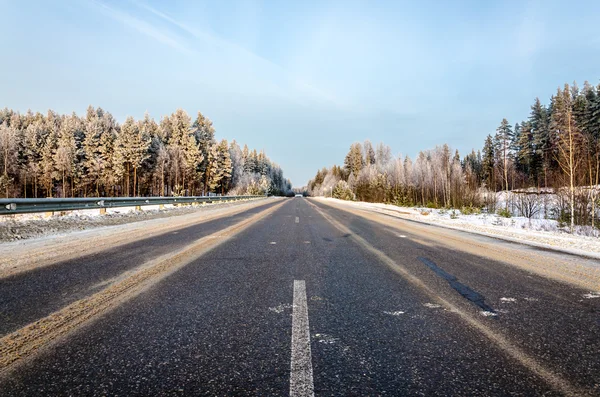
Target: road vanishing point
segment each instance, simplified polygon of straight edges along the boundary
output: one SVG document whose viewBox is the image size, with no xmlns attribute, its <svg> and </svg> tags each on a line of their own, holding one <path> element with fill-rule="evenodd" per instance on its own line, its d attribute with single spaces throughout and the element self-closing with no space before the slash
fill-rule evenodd
<svg viewBox="0 0 600 397">
<path fill-rule="evenodd" d="M 238 396 L 507 396 L 600 396 L 600 268 L 597 260 L 409 221 L 324 200 L 294 198 L 257 200 L 212 212 L 75 233 L 51 241 L 26 241 L 0 248 L 0 396 L 152 396 L 175 395 Z"/>
</svg>

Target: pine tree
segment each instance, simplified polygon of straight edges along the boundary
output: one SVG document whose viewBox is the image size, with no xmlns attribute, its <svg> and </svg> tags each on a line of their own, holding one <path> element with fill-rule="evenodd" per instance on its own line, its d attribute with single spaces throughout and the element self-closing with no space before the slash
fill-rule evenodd
<svg viewBox="0 0 600 397">
<path fill-rule="evenodd" d="M 533 138 L 531 122 L 527 121 L 521 124 L 520 132 L 517 140 L 515 144 L 516 148 L 516 158 L 518 170 L 527 175 L 533 177 L 532 170 L 534 149 L 533 144 Z M 537 182 L 534 179 L 533 182 Z"/>
<path fill-rule="evenodd" d="M 489 189 L 495 190 L 494 176 L 495 156 L 495 151 L 493 139 L 491 135 L 488 135 L 486 138 L 483 149 L 482 162 L 482 177 Z"/>
<path fill-rule="evenodd" d="M 14 172 L 16 171 L 14 166 L 16 163 L 17 133 L 15 128 L 7 125 L 7 123 L 2 123 L 0 126 L 0 159 L 2 166 L 2 173 L 0 176 L 0 189 L 4 191 L 7 199 L 9 196 L 9 191 L 14 180 Z"/>
<path fill-rule="evenodd" d="M 40 162 L 41 174 L 40 181 L 45 188 L 47 197 L 53 197 L 54 186 L 55 168 L 54 153 L 58 145 L 58 133 L 57 128 L 52 117 L 47 117 L 46 128 L 48 132 L 46 135 L 41 152 L 42 157 Z"/>
<path fill-rule="evenodd" d="M 364 155 L 365 159 L 365 165 L 374 165 L 376 162 L 375 152 L 373 148 L 372 143 L 368 140 L 366 140 L 363 144 Z"/>
<path fill-rule="evenodd" d="M 512 154 L 511 149 L 514 134 L 511 126 L 506 119 L 503 119 L 500 125 L 497 129 L 495 139 L 497 152 L 500 156 L 501 160 L 501 166 L 503 177 L 503 191 L 504 189 L 507 193 L 509 189 L 508 182 L 508 171 L 510 159 Z M 506 201 L 506 210 L 508 207 L 508 201 Z"/>
<path fill-rule="evenodd" d="M 89 106 L 81 119 L 75 114 L 61 116 L 49 110 L 47 116 L 29 111 L 22 115 L 9 109 L 0 109 L 0 122 L 3 138 L 15 132 L 15 139 L 2 139 L 2 143 L 10 142 L 9 148 L 0 153 L 0 163 L 4 165 L 4 172 L 0 171 L 0 191 L 3 195 L 16 196 L 38 195 L 38 185 L 47 196 L 53 196 L 59 186 L 62 196 L 70 195 L 87 196 L 91 193 L 100 196 L 157 194 L 194 194 L 196 188 L 206 185 L 207 190 L 225 192 L 231 189 L 239 193 L 246 193 L 252 189 L 284 193 L 292 187 L 280 167 L 269 159 L 264 151 L 249 150 L 246 145 L 242 151 L 235 141 L 230 146 L 225 139 L 216 144 L 212 122 L 200 114 L 192 129 L 190 117 L 181 109 L 168 116 L 163 117 L 159 125 L 146 113 L 143 120 L 136 121 L 129 116 L 121 127 L 107 111 Z M 200 141 L 209 145 L 207 160 L 202 154 Z M 201 171 L 203 162 L 210 171 L 204 176 Z"/>
<path fill-rule="evenodd" d="M 201 165 L 204 159 L 204 156 L 200 147 L 197 143 L 196 139 L 193 134 L 189 134 L 186 140 L 184 149 L 185 167 L 185 172 L 188 179 L 188 188 L 191 192 L 190 194 L 194 195 L 196 182 L 197 181 L 201 180 L 202 176 Z"/>
<path fill-rule="evenodd" d="M 212 121 L 204 116 L 201 112 L 198 112 L 197 117 L 193 124 L 194 134 L 196 141 L 199 146 L 203 159 L 199 167 L 199 172 L 204 175 L 204 191 L 208 192 L 208 180 L 206 170 L 208 166 L 208 159 L 210 146 L 216 143 L 214 135 L 215 135 L 215 130 Z"/>
<path fill-rule="evenodd" d="M 250 154 L 250 153 L 249 149 L 247 145 L 244 145 L 242 152 L 242 157 L 244 165 L 244 169 L 243 172 L 247 174 L 251 173 Z"/>
<path fill-rule="evenodd" d="M 109 184 L 113 174 L 112 160 L 113 146 L 116 134 L 117 124 L 110 113 L 105 112 L 99 107 L 96 111 L 90 106 L 88 108 L 84 126 L 85 136 L 83 140 L 83 165 L 86 183 L 89 187 L 94 189 L 96 197 L 101 195 L 101 186 L 105 187 Z"/>
<path fill-rule="evenodd" d="M 165 187 L 165 179 L 167 170 L 168 170 L 170 158 L 169 153 L 167 149 L 163 143 L 159 141 L 157 149 L 155 175 L 157 179 L 160 179 L 160 196 L 166 196 L 167 194 Z"/>
<path fill-rule="evenodd" d="M 219 159 L 218 144 L 211 144 L 208 149 L 205 174 L 205 180 L 208 187 L 208 192 L 215 190 L 219 184 L 222 176 L 219 169 Z"/>
<path fill-rule="evenodd" d="M 150 116 L 146 111 L 143 119 L 138 122 L 140 132 L 144 140 L 148 141 L 149 144 L 146 157 L 142 163 L 140 170 L 139 182 L 146 191 L 155 194 L 154 192 L 160 188 L 160 183 L 158 189 L 157 187 L 155 170 L 158 166 L 158 154 L 162 141 L 159 135 L 159 126 Z"/>
<path fill-rule="evenodd" d="M 43 117 L 37 119 L 28 125 L 27 129 L 25 131 L 25 138 L 24 143 L 27 161 L 26 168 L 27 172 L 32 179 L 33 177 L 33 194 L 36 199 L 38 196 L 38 183 L 41 173 L 41 167 L 42 151 L 47 132 L 45 128 Z"/>
<path fill-rule="evenodd" d="M 191 126 L 191 119 L 184 110 L 179 109 L 170 116 L 170 125 L 171 133 L 168 142 L 169 151 L 171 156 L 171 161 L 174 177 L 175 175 L 175 185 L 179 195 L 185 188 L 185 171 L 187 167 L 185 149 L 189 147 L 189 138 L 192 133 Z"/>
<path fill-rule="evenodd" d="M 129 147 L 130 163 L 134 170 L 133 179 L 133 192 L 134 196 L 139 196 L 138 183 L 138 170 L 142 165 L 145 160 L 149 157 L 148 150 L 150 146 L 150 139 L 140 129 L 138 124 L 134 122 L 133 134 L 129 140 Z"/>
<path fill-rule="evenodd" d="M 220 180 L 219 182 L 221 187 L 221 194 L 225 194 L 226 190 L 231 179 L 232 171 L 232 163 L 230 155 L 229 148 L 227 141 L 223 139 L 218 146 L 218 168 Z"/>
<path fill-rule="evenodd" d="M 365 164 L 364 158 L 363 157 L 361 145 L 359 143 L 355 143 L 351 145 L 350 150 L 346 157 L 344 162 L 344 166 L 348 174 L 354 174 L 355 178 L 360 172 Z"/>
<path fill-rule="evenodd" d="M 532 129 L 533 143 L 534 150 L 532 154 L 532 159 L 531 163 L 535 165 L 533 169 L 534 171 L 534 179 L 538 181 L 540 167 L 544 171 L 544 186 L 548 187 L 548 172 L 551 168 L 552 156 L 552 148 L 549 127 L 549 111 L 542 105 L 540 100 L 536 97 L 534 104 L 532 105 L 529 120 Z"/>
<path fill-rule="evenodd" d="M 57 146 L 54 151 L 53 156 L 55 169 L 62 183 L 61 187 L 62 197 L 67 197 L 67 185 L 66 178 L 69 177 L 73 178 L 76 161 L 76 154 L 77 149 L 76 144 L 76 131 L 80 128 L 79 121 L 75 115 L 69 117 L 65 117 L 62 121 L 57 138 Z M 71 189 L 71 195 L 73 195 L 73 191 Z"/>
<path fill-rule="evenodd" d="M 589 198 L 591 202 L 591 225 L 595 228 L 596 208 L 598 196 L 598 190 L 592 187 L 599 185 L 600 179 L 600 122 L 598 122 L 600 118 L 600 111 L 597 120 L 594 116 L 595 107 L 600 105 L 600 101 L 595 88 L 586 81 L 584 84 L 583 95 L 585 98 L 585 106 L 582 119 L 580 123 L 580 128 L 584 138 L 587 164 L 588 183 L 591 187 L 589 190 Z"/>
</svg>

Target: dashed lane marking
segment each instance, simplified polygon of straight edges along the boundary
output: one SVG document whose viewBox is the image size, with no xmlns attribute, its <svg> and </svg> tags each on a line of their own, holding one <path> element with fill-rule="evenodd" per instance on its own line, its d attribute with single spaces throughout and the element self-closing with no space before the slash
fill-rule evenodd
<svg viewBox="0 0 600 397">
<path fill-rule="evenodd" d="M 290 388 L 290 397 L 314 397 L 314 392 L 313 374 L 310 339 L 305 280 L 294 280 L 293 301 L 291 359 Z"/>
</svg>

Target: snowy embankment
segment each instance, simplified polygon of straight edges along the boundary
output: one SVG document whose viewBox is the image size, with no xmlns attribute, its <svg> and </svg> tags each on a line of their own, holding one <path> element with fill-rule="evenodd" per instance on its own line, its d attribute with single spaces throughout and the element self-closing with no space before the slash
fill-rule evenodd
<svg viewBox="0 0 600 397">
<path fill-rule="evenodd" d="M 105 214 L 101 213 L 99 209 L 79 210 L 56 212 L 49 216 L 44 213 L 21 214 L 0 216 L 0 242 L 14 241 L 53 235 L 108 226 L 112 226 L 154 219 L 171 217 L 189 214 L 201 211 L 210 211 L 215 208 L 222 208 L 244 204 L 257 199 L 251 199 L 228 203 L 219 201 L 208 204 L 204 203 L 197 205 L 182 205 L 176 206 L 171 204 L 142 206 L 139 210 L 134 207 L 107 208 Z"/>
<path fill-rule="evenodd" d="M 517 217 L 505 218 L 495 214 L 474 214 L 464 215 L 458 210 L 450 210 L 413 207 L 401 207 L 393 205 L 378 203 L 355 202 L 336 199 L 319 197 L 318 199 L 389 215 L 404 219 L 408 219 L 438 226 L 500 238 L 510 241 L 527 244 L 600 259 L 600 238 L 580 235 L 574 235 L 566 232 L 560 228 L 557 221 L 546 219 L 528 219 L 524 217 Z"/>
</svg>

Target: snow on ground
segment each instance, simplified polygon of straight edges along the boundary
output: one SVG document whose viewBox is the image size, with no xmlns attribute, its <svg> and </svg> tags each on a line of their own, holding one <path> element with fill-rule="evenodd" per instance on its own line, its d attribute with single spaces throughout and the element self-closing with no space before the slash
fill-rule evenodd
<svg viewBox="0 0 600 397">
<path fill-rule="evenodd" d="M 345 201 L 331 198 L 318 198 L 320 199 L 354 207 L 430 224 L 492 236 L 543 247 L 551 248 L 577 254 L 589 255 L 600 258 L 600 240 L 598 230 L 593 231 L 595 236 L 571 234 L 559 226 L 557 221 L 548 219 L 528 219 L 524 217 L 505 218 L 495 214 L 476 214 L 464 215 L 458 210 L 451 210 L 410 207 L 401 207 L 388 204 Z M 591 234 L 588 229 L 580 230 L 587 234 Z"/>
<path fill-rule="evenodd" d="M 177 206 L 166 204 L 162 209 L 157 205 L 142 206 L 140 212 L 133 207 L 107 208 L 106 214 L 101 214 L 99 209 L 78 210 L 63 212 L 55 212 L 53 216 L 48 216 L 43 213 L 21 214 L 0 216 L 0 242 L 13 241 L 53 235 L 57 234 L 106 226 L 110 226 L 159 218 L 163 218 L 187 214 L 207 208 L 228 206 L 248 202 L 245 200 L 232 203 L 217 202 L 209 204 Z"/>
</svg>

